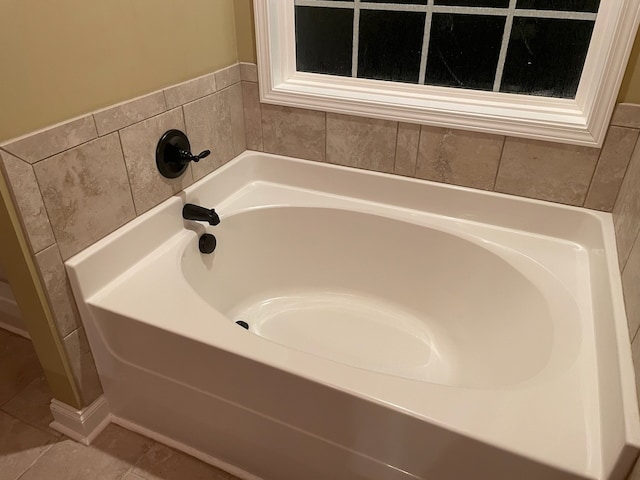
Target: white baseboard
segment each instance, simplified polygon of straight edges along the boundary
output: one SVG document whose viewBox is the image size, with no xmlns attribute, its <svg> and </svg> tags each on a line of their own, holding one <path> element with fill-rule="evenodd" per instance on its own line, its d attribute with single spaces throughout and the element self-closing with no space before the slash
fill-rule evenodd
<svg viewBox="0 0 640 480">
<path fill-rule="evenodd" d="M 183 452 L 204 462 L 227 472 L 242 480 L 262 480 L 261 478 L 226 462 L 188 446 L 180 442 L 148 429 L 127 420 L 114 416 L 111 416 L 111 422 L 129 430 L 152 439 L 167 446 Z"/>
<path fill-rule="evenodd" d="M 89 406 L 81 410 L 79 410 L 55 399 L 52 399 L 50 407 L 54 420 L 50 425 L 51 428 L 85 445 L 90 445 L 93 440 L 104 430 L 111 420 L 111 414 L 109 406 L 104 396 L 101 396 Z"/>
<path fill-rule="evenodd" d="M 26 338 L 30 338 L 25 326 L 21 318 L 21 313 L 18 307 L 9 284 L 3 281 L 0 281 L 0 327 L 8 331 Z"/>
</svg>

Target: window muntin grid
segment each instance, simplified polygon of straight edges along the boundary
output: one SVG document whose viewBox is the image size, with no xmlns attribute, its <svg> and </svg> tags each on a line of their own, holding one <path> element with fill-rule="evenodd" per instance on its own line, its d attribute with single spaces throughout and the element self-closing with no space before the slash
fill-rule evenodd
<svg viewBox="0 0 640 480">
<path fill-rule="evenodd" d="M 411 12 L 424 15 L 424 27 L 421 46 L 418 78 L 413 80 L 397 78 L 378 78 L 388 80 L 431 85 L 439 85 L 462 88 L 565 98 L 575 97 L 596 18 L 600 0 L 408 0 L 392 2 L 380 0 L 359 1 L 319 0 L 295 0 L 296 17 L 305 6 L 308 11 L 324 12 L 341 10 L 352 12 L 351 51 L 351 77 L 376 79 L 376 77 L 360 75 L 359 57 L 361 53 L 361 17 L 372 12 Z M 497 57 L 492 88 L 485 80 L 480 87 L 457 79 L 452 69 L 448 68 L 456 81 L 447 83 L 435 81 L 429 76 L 430 47 L 434 40 L 437 23 L 446 17 L 454 19 L 471 18 L 470 15 L 479 20 L 495 17 L 505 21 L 501 39 L 495 47 Z M 559 78 L 562 85 L 557 88 L 544 88 L 545 78 L 541 79 L 538 86 L 530 77 L 523 85 L 514 84 L 518 79 L 527 78 L 527 64 L 522 72 L 507 69 L 512 81 L 505 85 L 505 66 L 509 60 L 510 49 L 514 51 L 517 40 L 528 50 L 527 39 L 518 38 L 518 30 L 535 28 L 536 23 L 548 36 L 563 32 L 565 44 L 553 46 L 552 38 L 541 38 L 539 43 L 549 50 L 544 52 L 548 66 L 559 70 L 554 73 L 545 70 L 545 59 L 541 59 L 542 68 L 531 68 L 533 75 L 550 75 L 547 84 Z M 318 69 L 305 69 L 298 54 L 298 70 L 319 73 L 345 75 L 344 64 L 341 73 Z M 305 33 L 296 28 L 297 52 Z M 550 61 L 554 56 L 558 58 L 556 62 Z"/>
</svg>

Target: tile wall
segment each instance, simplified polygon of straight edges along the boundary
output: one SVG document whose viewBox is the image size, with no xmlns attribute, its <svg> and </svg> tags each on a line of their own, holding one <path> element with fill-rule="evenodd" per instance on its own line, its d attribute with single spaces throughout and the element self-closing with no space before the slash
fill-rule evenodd
<svg viewBox="0 0 640 480">
<path fill-rule="evenodd" d="M 255 65 L 241 64 L 75 119 L 0 146 L 1 165 L 11 186 L 58 325 L 86 405 L 102 392 L 62 262 L 220 166 L 246 149 L 274 153 L 541 199 L 607 211 L 613 210 L 621 185 L 623 193 L 614 210 L 621 239 L 621 258 L 629 258 L 625 272 L 625 293 L 635 285 L 640 289 L 640 247 L 629 255 L 638 231 L 630 232 L 639 222 L 628 217 L 629 201 L 640 217 L 640 195 L 624 184 L 633 184 L 634 167 L 622 183 L 640 134 L 640 106 L 618 105 L 603 149 L 563 145 L 523 139 L 261 104 Z M 155 170 L 155 147 L 160 136 L 171 127 L 183 130 L 189 135 L 194 153 L 210 148 L 212 155 L 188 169 L 180 179 L 164 179 Z M 640 153 L 636 150 L 634 160 L 640 177 Z M 633 325 L 640 325 L 640 311 L 634 317 Z M 634 278 L 629 267 L 637 264 L 637 274 Z"/>
<path fill-rule="evenodd" d="M 0 145 L 0 163 L 10 186 L 47 293 L 51 308 L 85 406 L 101 395 L 102 390 L 70 287 L 63 263 L 67 259 L 204 176 L 234 157 L 246 150 L 240 65 L 236 64 L 220 71 L 78 118 Z M 164 132 L 174 128 L 182 130 L 189 135 L 193 152 L 209 149 L 213 152 L 206 160 L 189 167 L 185 175 L 177 179 L 165 179 L 158 174 L 155 164 L 155 151 L 158 140 Z"/>
</svg>

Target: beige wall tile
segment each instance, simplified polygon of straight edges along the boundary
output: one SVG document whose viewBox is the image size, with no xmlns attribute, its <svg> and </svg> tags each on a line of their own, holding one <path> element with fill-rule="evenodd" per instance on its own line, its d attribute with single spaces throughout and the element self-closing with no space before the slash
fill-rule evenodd
<svg viewBox="0 0 640 480">
<path fill-rule="evenodd" d="M 508 137 L 505 144 L 495 187 L 495 191 L 534 198 L 581 206 L 586 196 L 587 190 L 595 168 L 599 153 L 599 149 Z"/>
<path fill-rule="evenodd" d="M 408 123 L 399 123 L 398 128 L 398 134 L 395 157 L 394 173 L 411 177 L 415 176 L 416 170 L 416 166 L 420 135 L 420 126 Z"/>
<path fill-rule="evenodd" d="M 244 118 L 243 98 L 242 87 L 241 83 L 237 83 L 221 93 L 228 95 L 228 100 L 230 107 L 234 157 L 242 153 L 247 149 Z"/>
<path fill-rule="evenodd" d="M 55 437 L 20 421 L 5 413 L 0 411 L 0 453 L 0 478 L 8 480 L 15 480 L 27 477 L 20 477 L 41 455 L 51 448 L 51 444 L 56 441 Z M 42 478 L 54 478 L 45 474 Z"/>
<path fill-rule="evenodd" d="M 97 133 L 95 123 L 92 115 L 87 115 L 34 133 L 3 145 L 1 146 L 8 152 L 30 163 L 34 163 L 89 141 L 97 137 Z"/>
<path fill-rule="evenodd" d="M 620 266 L 624 267 L 636 237 L 640 228 L 640 188 L 637 187 L 640 185 L 640 141 L 636 146 L 621 186 L 619 194 L 613 209 L 613 217 L 616 234 L 616 239 Z"/>
<path fill-rule="evenodd" d="M 209 465 L 197 459 L 160 444 L 155 444 L 140 460 L 133 471 L 134 474 L 146 480 L 180 480 L 184 479 L 197 480 L 230 480 L 236 478 L 229 474 L 215 467 Z"/>
<path fill-rule="evenodd" d="M 416 172 L 416 177 L 431 180 L 487 190 L 493 189 L 503 146 L 505 140 L 503 136 L 456 130 L 445 129 L 434 127 L 422 126 Z"/>
<path fill-rule="evenodd" d="M 611 125 L 640 129 L 640 105 L 636 104 L 625 103 L 616 105 L 611 122 Z"/>
<path fill-rule="evenodd" d="M 235 64 L 228 67 L 215 72 L 215 78 L 218 91 L 226 88 L 238 82 L 240 82 L 241 78 L 241 73 L 239 64 Z"/>
<path fill-rule="evenodd" d="M 156 165 L 156 147 L 162 135 L 170 129 L 185 131 L 182 109 L 177 108 L 124 129 L 119 132 L 127 170 L 136 211 L 139 215 L 157 205 L 176 193 L 193 183 L 191 166 L 188 167 L 184 174 L 175 179 L 169 179 L 162 176 L 159 172 Z"/>
<path fill-rule="evenodd" d="M 81 324 L 79 316 L 73 295 L 57 245 L 54 245 L 46 249 L 36 255 L 36 261 L 41 273 L 55 318 L 58 331 L 61 337 L 64 337 L 78 328 Z"/>
<path fill-rule="evenodd" d="M 326 158 L 328 162 L 343 165 L 367 169 L 382 172 L 392 173 L 394 168 L 396 143 L 398 127 L 398 122 L 329 113 L 327 113 L 327 149 Z"/>
<path fill-rule="evenodd" d="M 92 354 L 83 327 L 79 327 L 63 339 L 63 343 L 71 369 L 83 401 L 83 406 L 88 406 L 101 395 L 103 391 Z"/>
<path fill-rule="evenodd" d="M 164 95 L 162 91 L 158 91 L 148 95 L 141 97 L 95 112 L 94 115 L 98 133 L 101 136 L 111 133 L 164 112 L 167 109 Z"/>
<path fill-rule="evenodd" d="M 637 237 L 628 259 L 622 273 L 622 281 L 629 331 L 632 338 L 640 326 L 640 242 Z"/>
<path fill-rule="evenodd" d="M 183 107 L 187 134 L 188 134 L 193 152 L 198 153 L 204 150 L 210 150 L 212 154 L 200 161 L 192 164 L 194 181 L 197 181 L 235 157 L 233 136 L 234 132 L 234 126 L 231 108 L 231 89 L 227 89 L 188 104 Z"/>
<path fill-rule="evenodd" d="M 114 133 L 50 158 L 35 165 L 35 172 L 58 244 L 63 259 L 67 259 L 124 224 L 135 217 L 135 213 L 118 135 Z"/>
<path fill-rule="evenodd" d="M 114 425 L 109 425 L 97 438 L 90 448 L 72 440 L 66 439 L 59 441 L 46 452 L 26 473 L 20 480 L 62 479 L 67 480 L 120 480 L 133 466 L 137 461 L 151 446 L 152 442 L 146 438 Z"/>
<path fill-rule="evenodd" d="M 271 153 L 318 161 L 325 161 L 325 113 L 321 112 L 273 105 L 263 104 L 261 115 L 264 152 Z"/>
<path fill-rule="evenodd" d="M 244 81 L 258 83 L 258 72 L 256 64 L 241 62 L 240 67 L 241 80 Z"/>
<path fill-rule="evenodd" d="M 257 83 L 242 82 L 243 103 L 246 138 L 247 150 L 263 151 L 262 118 L 261 109 L 258 86 Z"/>
<path fill-rule="evenodd" d="M 168 109 L 172 109 L 211 94 L 215 93 L 217 89 L 215 79 L 215 74 L 212 73 L 166 88 L 164 92 Z"/>
<path fill-rule="evenodd" d="M 609 129 L 585 202 L 585 207 L 604 211 L 612 211 L 616 199 L 625 173 L 638 138 L 639 130 L 613 126 Z"/>
<path fill-rule="evenodd" d="M 32 166 L 16 157 L 0 151 L 0 159 L 3 163 L 7 179 L 13 192 L 17 208 L 20 213 L 32 250 L 38 252 L 54 243 L 55 239 Z"/>
</svg>

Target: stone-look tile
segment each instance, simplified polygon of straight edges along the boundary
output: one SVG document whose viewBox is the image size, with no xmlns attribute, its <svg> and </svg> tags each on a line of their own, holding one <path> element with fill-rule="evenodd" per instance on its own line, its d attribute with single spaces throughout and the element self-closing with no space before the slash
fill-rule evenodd
<svg viewBox="0 0 640 480">
<path fill-rule="evenodd" d="M 318 161 L 324 161 L 325 157 L 326 129 L 325 112 L 263 104 L 261 115 L 264 152 Z"/>
<path fill-rule="evenodd" d="M 4 480 L 14 480 L 27 477 L 20 477 L 36 460 L 52 447 L 51 445 L 57 438 L 22 422 L 0 411 L 0 477 Z M 39 478 L 56 478 L 51 476 L 45 475 Z"/>
<path fill-rule="evenodd" d="M 62 257 L 65 260 L 123 225 L 135 216 L 127 174 L 117 133 L 114 133 L 50 158 L 35 165 L 35 172 Z"/>
<path fill-rule="evenodd" d="M 240 64 L 235 64 L 226 68 L 219 70 L 215 72 L 215 78 L 218 91 L 226 88 L 238 82 L 240 82 L 241 78 Z"/>
<path fill-rule="evenodd" d="M 508 137 L 505 142 L 495 190 L 500 192 L 579 206 L 583 205 L 599 154 L 599 149 Z"/>
<path fill-rule="evenodd" d="M 223 94 L 228 96 L 228 100 L 230 108 L 234 156 L 234 157 L 247 150 L 244 117 L 243 96 L 241 83 L 237 83 L 222 92 Z"/>
<path fill-rule="evenodd" d="M 169 110 L 206 96 L 215 93 L 217 89 L 215 79 L 215 74 L 211 73 L 164 89 L 167 107 Z"/>
<path fill-rule="evenodd" d="M 205 176 L 235 157 L 233 134 L 234 130 L 230 103 L 231 99 L 230 88 L 188 104 L 183 107 L 186 127 L 186 131 L 190 139 L 192 151 L 199 152 L 210 149 L 211 155 L 192 165 L 194 180 L 198 180 Z"/>
<path fill-rule="evenodd" d="M 53 245 L 36 255 L 36 261 L 43 279 L 44 283 L 60 336 L 64 337 L 75 330 L 80 326 L 79 314 L 75 302 L 62 259 L 59 252 L 57 245 Z"/>
<path fill-rule="evenodd" d="M 5 404 L 2 406 L 2 410 L 30 425 L 40 429 L 57 437 L 62 434 L 48 427 L 53 420 L 50 408 L 50 402 L 52 398 L 52 394 L 44 376 L 40 376 L 31 382 L 27 387 Z"/>
<path fill-rule="evenodd" d="M 616 239 L 619 261 L 621 268 L 625 265 L 633 244 L 640 228 L 640 188 L 637 187 L 640 185 L 640 142 L 638 142 L 631 159 L 626 173 L 621 186 L 620 191 L 612 212 L 616 235 Z"/>
<path fill-rule="evenodd" d="M 111 480 L 120 480 L 150 447 L 153 443 L 148 439 L 114 425 L 109 425 L 97 438 L 92 445 L 88 447 L 74 441 L 65 439 L 58 442 L 49 449 L 21 478 L 21 480 L 60 479 L 71 480 L 86 480 L 90 479 Z"/>
<path fill-rule="evenodd" d="M 137 475 L 133 473 L 129 473 L 121 480 L 145 480 L 144 478 Z"/>
<path fill-rule="evenodd" d="M 10 153 L 30 163 L 34 163 L 72 148 L 87 142 L 97 137 L 97 132 L 92 114 L 47 128 L 1 146 Z"/>
<path fill-rule="evenodd" d="M 16 206 L 19 212 L 33 251 L 38 252 L 54 243 L 55 239 L 32 166 L 14 156 L 0 151 L 0 159 L 3 163 L 6 176 L 14 195 Z"/>
<path fill-rule="evenodd" d="M 420 126 L 408 123 L 399 123 L 398 128 L 398 134 L 395 157 L 394 173 L 401 175 L 413 177 L 415 174 L 420 135 Z"/>
<path fill-rule="evenodd" d="M 240 65 L 240 72 L 241 80 L 244 81 L 258 83 L 258 72 L 256 64 L 243 62 Z"/>
<path fill-rule="evenodd" d="M 390 121 L 327 113 L 327 144 L 326 160 L 331 163 L 383 172 L 392 173 L 394 169 L 396 142 L 399 123 Z"/>
<path fill-rule="evenodd" d="M 86 336 L 83 327 L 80 327 L 64 338 L 63 343 L 70 365 L 73 374 L 82 397 L 84 406 L 88 406 L 101 395 L 103 391 Z"/>
<path fill-rule="evenodd" d="M 159 114 L 165 112 L 167 108 L 164 95 L 162 91 L 158 91 L 151 94 L 128 101 L 102 110 L 94 113 L 98 134 L 101 136 L 111 133 Z"/>
<path fill-rule="evenodd" d="M 42 370 L 31 341 L 0 329 L 0 406 L 8 401 L 37 378 L 43 375 Z"/>
<path fill-rule="evenodd" d="M 494 185 L 505 138 L 501 136 L 458 130 L 452 130 L 434 127 L 422 126 L 421 130 L 416 173 L 416 177 L 441 182 L 487 190 L 492 190 Z"/>
<path fill-rule="evenodd" d="M 204 463 L 199 460 L 160 444 L 155 444 L 139 461 L 132 473 L 146 480 L 180 480 L 184 479 L 195 480 L 230 480 L 236 478 L 231 475 L 219 469 Z"/>
<path fill-rule="evenodd" d="M 639 236 L 636 240 L 630 254 L 622 273 L 622 283 L 629 330 L 632 339 L 640 325 L 640 245 Z"/>
<path fill-rule="evenodd" d="M 136 211 L 138 215 L 152 208 L 193 183 L 191 166 L 188 167 L 184 174 L 175 179 L 169 179 L 162 176 L 159 172 L 156 165 L 156 149 L 158 141 L 165 132 L 171 129 L 185 130 L 182 108 L 177 108 L 119 131 L 127 170 Z M 192 150 L 195 152 L 193 139 L 191 139 Z"/>
<path fill-rule="evenodd" d="M 242 86 L 244 116 L 247 150 L 263 151 L 262 118 L 258 84 L 243 81 Z"/>
<path fill-rule="evenodd" d="M 616 106 L 611 122 L 611 125 L 640 129 L 640 104 L 623 103 Z"/>
<path fill-rule="evenodd" d="M 640 132 L 639 130 L 613 126 L 609 130 L 603 146 L 585 203 L 585 207 L 609 212 L 612 210 Z"/>
</svg>

